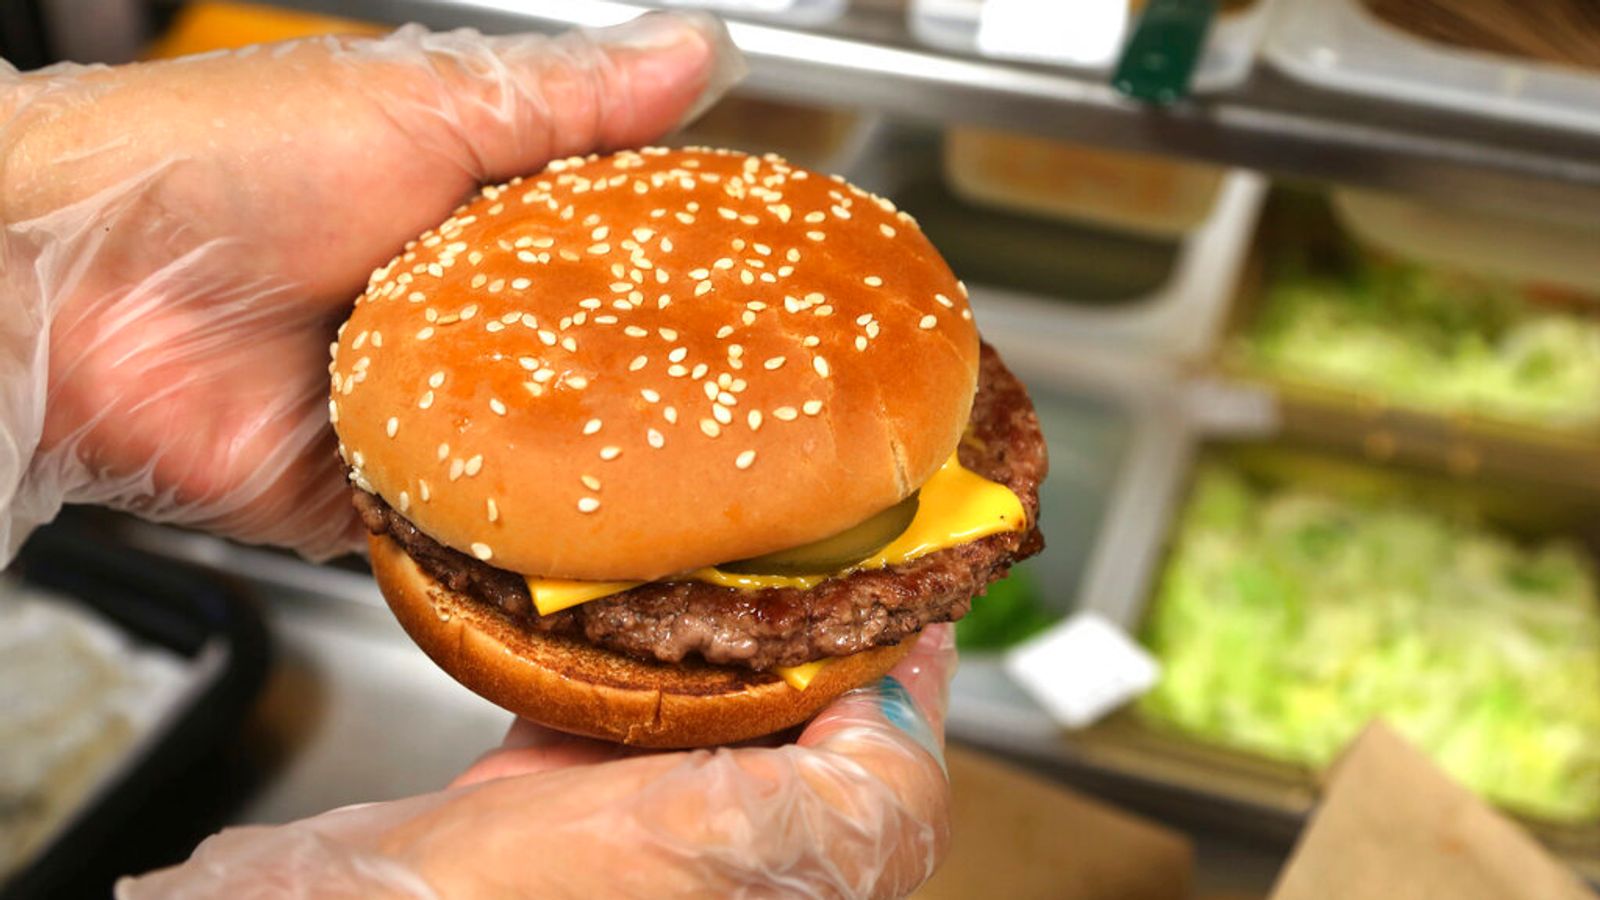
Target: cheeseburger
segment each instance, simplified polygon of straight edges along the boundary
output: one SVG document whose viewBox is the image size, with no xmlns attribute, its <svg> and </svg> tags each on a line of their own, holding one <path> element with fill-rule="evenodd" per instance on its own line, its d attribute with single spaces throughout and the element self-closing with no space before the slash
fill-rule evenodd
<svg viewBox="0 0 1600 900">
<path fill-rule="evenodd" d="M 539 175 L 488 188 L 374 274 L 332 349 L 330 414 L 371 542 L 372 565 L 383 594 L 411 638 L 460 683 L 519 715 L 564 731 L 649 747 L 701 746 L 758 737 L 804 721 L 838 695 L 889 672 L 927 624 L 956 620 L 1012 563 L 1040 551 L 1037 489 L 1048 465 L 1037 421 L 1024 389 L 978 335 L 964 290 L 909 216 L 861 188 L 766 157 L 723 151 L 650 149 L 555 162 Z"/>
</svg>

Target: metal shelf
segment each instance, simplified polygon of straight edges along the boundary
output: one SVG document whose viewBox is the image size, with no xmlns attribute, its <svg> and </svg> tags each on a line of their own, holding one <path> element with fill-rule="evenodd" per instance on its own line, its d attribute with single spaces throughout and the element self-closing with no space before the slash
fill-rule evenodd
<svg viewBox="0 0 1600 900">
<path fill-rule="evenodd" d="M 1293 177 L 1339 182 L 1480 203 L 1490 208 L 1553 211 L 1600 217 L 1600 136 L 1511 125 L 1496 120 L 1315 90 L 1285 78 L 1262 63 L 1240 88 L 1158 111 L 1125 99 L 1105 83 L 1042 67 L 956 55 L 915 45 L 907 33 L 902 5 L 884 0 L 858 0 L 844 17 L 822 30 L 807 30 L 753 21 L 730 21 L 730 33 L 750 59 L 751 73 L 743 89 L 761 95 L 876 110 L 908 118 L 991 125 L 1130 150 L 1181 155 Z M 632 18 L 648 6 L 600 0 L 274 0 L 281 5 L 338 12 L 382 22 L 418 21 L 435 28 L 473 26 L 488 32 L 604 25 Z"/>
</svg>

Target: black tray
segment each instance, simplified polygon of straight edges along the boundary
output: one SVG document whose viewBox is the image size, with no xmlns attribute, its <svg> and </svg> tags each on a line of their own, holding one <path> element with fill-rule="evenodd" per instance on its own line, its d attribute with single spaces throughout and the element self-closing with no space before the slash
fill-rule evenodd
<svg viewBox="0 0 1600 900">
<path fill-rule="evenodd" d="M 70 524 L 58 523 L 36 532 L 25 546 L 13 568 L 29 584 L 64 595 L 140 641 L 167 649 L 189 661 L 193 679 L 175 708 L 144 741 L 137 742 L 112 779 L 89 796 L 64 827 L 33 859 L 0 886 L 0 900 L 59 896 L 119 831 L 134 826 L 151 794 L 236 731 L 263 685 L 269 662 L 269 642 L 263 623 L 252 604 L 233 586 L 203 571 L 112 543 L 98 533 Z"/>
</svg>

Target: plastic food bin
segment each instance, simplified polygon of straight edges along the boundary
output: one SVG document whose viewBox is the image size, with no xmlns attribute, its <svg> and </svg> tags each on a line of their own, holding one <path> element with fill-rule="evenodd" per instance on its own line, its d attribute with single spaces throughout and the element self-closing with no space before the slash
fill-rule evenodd
<svg viewBox="0 0 1600 900">
<path fill-rule="evenodd" d="M 1307 307 L 1278 306 L 1268 301 L 1274 270 L 1302 257 L 1311 260 L 1346 259 L 1357 265 L 1368 259 L 1406 258 L 1412 248 L 1439 257 L 1462 255 L 1463 249 L 1433 238 L 1397 237 L 1376 253 L 1353 242 L 1323 201 L 1305 194 L 1279 193 L 1267 205 L 1214 367 L 1236 395 L 1257 394 L 1255 406 L 1270 408 L 1263 421 L 1288 432 L 1360 450 L 1375 459 L 1403 458 L 1461 475 L 1491 474 L 1600 491 L 1600 466 L 1593 465 L 1600 448 L 1600 419 L 1593 410 L 1563 405 L 1542 410 L 1530 405 L 1517 410 L 1505 404 L 1505 394 L 1483 395 L 1474 406 L 1445 406 L 1438 396 L 1424 403 L 1403 385 L 1387 389 L 1364 378 L 1354 380 L 1341 371 L 1273 363 L 1258 350 L 1257 336 L 1288 327 L 1288 315 L 1308 315 Z M 1600 364 L 1600 305 L 1547 288 L 1528 289 L 1524 308 L 1548 308 L 1548 321 L 1527 320 L 1520 333 L 1536 349 L 1538 340 L 1556 341 L 1576 360 L 1587 346 Z M 1367 218 L 1358 229 L 1390 234 L 1403 229 L 1407 209 L 1403 204 L 1391 219 Z M 1491 241 L 1494 231 L 1477 231 L 1480 220 L 1466 220 L 1455 228 L 1472 231 L 1476 240 Z M 1485 332 L 1484 342 L 1499 341 L 1509 348 L 1518 337 Z M 1366 345 L 1368 328 L 1350 337 L 1353 354 Z M 1495 367 L 1506 367 L 1512 349 L 1494 349 Z M 1580 254 L 1565 260 L 1572 270 L 1594 265 Z M 1527 365 L 1541 365 L 1540 354 L 1527 350 Z M 1368 206 L 1360 200 L 1344 209 L 1365 212 Z M 1475 277 L 1462 282 L 1471 291 L 1480 283 Z M 1509 234 L 1506 241 L 1515 247 L 1520 239 Z M 1476 335 L 1472 325 L 1460 334 Z"/>
<path fill-rule="evenodd" d="M 1116 152 L 1029 136 L 956 126 L 945 133 L 944 173 L 955 193 L 972 202 L 1157 237 L 1180 238 L 1197 228 L 1214 208 L 1226 171 L 1212 166 L 1179 160 Z"/>
<path fill-rule="evenodd" d="M 116 703 L 126 714 L 115 717 L 93 714 L 76 703 L 53 710 L 52 728 L 81 738 L 80 728 L 109 727 L 121 732 L 122 742 L 95 762 L 84 755 L 37 773 L 49 776 L 44 784 L 11 781 L 39 763 L 19 756 L 18 748 L 8 745 L 6 793 L 21 788 L 25 793 L 4 798 L 21 808 L 77 779 L 79 788 L 61 795 L 61 814 L 49 816 L 28 846 L 32 850 L 9 872 L 0 872 L 0 893 L 8 897 L 57 896 L 89 874 L 98 877 L 100 851 L 123 829 L 138 821 L 151 828 L 148 796 L 233 733 L 250 708 L 266 676 L 269 654 L 268 639 L 261 620 L 230 584 L 209 573 L 117 545 L 98 532 L 60 521 L 33 534 L 10 573 L 41 602 L 68 608 L 84 624 L 71 630 L 73 639 L 99 648 L 93 673 L 80 657 L 73 673 L 35 668 L 15 677 L 42 677 L 56 685 L 101 681 L 139 689 L 141 694 Z M 27 722 L 27 709 L 7 709 L 7 724 L 15 727 L 18 714 Z M 0 593 L 17 589 L 13 583 L 0 582 Z"/>
<path fill-rule="evenodd" d="M 1050 453 L 1050 473 L 1042 488 L 1040 521 L 1047 545 L 1041 554 L 1017 567 L 1037 593 L 1037 602 L 1053 617 L 1065 616 L 1093 597 L 1128 593 L 1125 582 L 1130 570 L 1146 571 L 1152 563 L 1140 563 L 1140 548 L 1154 545 L 1147 535 L 1150 503 L 1160 498 L 1162 482 L 1170 482 L 1186 446 L 1179 418 L 1151 386 L 1108 372 L 1087 372 L 1066 366 L 1060 354 L 1044 353 L 1013 332 L 979 317 L 979 325 L 1015 373 L 1026 383 L 1038 413 Z M 1056 730 L 1027 695 L 1003 672 L 1000 652 L 964 651 L 952 690 L 948 726 L 953 738 L 1001 742 L 1005 745 L 1055 740 Z M 986 597 L 974 598 L 974 615 L 980 615 Z"/>
<path fill-rule="evenodd" d="M 1316 774 L 1303 767 L 1194 739 L 1148 720 L 1135 706 L 1060 742 L 1078 765 L 1158 793 L 1171 800 L 1200 798 L 1235 825 L 1273 835 L 1304 819 L 1316 801 Z M 1600 564 L 1594 539 L 1600 532 L 1600 498 L 1525 484 L 1476 481 L 1466 482 L 1402 466 L 1379 466 L 1350 454 L 1279 440 L 1236 440 L 1217 436 L 1198 446 L 1191 459 L 1225 460 L 1235 468 L 1269 480 L 1341 485 L 1340 490 L 1408 494 L 1441 513 L 1468 516 L 1520 541 L 1561 536 L 1579 541 L 1591 563 Z M 1181 501 L 1157 511 L 1158 528 L 1152 529 L 1159 563 L 1137 595 L 1103 594 L 1084 598 L 1086 606 L 1100 611 L 1136 634 L 1141 632 L 1163 570 Z M 1600 821 L 1561 823 L 1524 818 L 1531 830 L 1591 878 L 1600 873 Z M 1178 483 L 1187 485 L 1195 469 L 1187 468 Z M 1182 499 L 1186 489 L 1168 496 Z"/>
<path fill-rule="evenodd" d="M 1208 353 L 1221 327 L 1248 244 L 1265 181 L 1243 170 L 1222 174 L 1213 200 L 1196 226 L 1178 238 L 1114 230 L 967 202 L 950 189 L 943 176 L 938 144 L 925 140 L 893 147 L 894 169 L 885 175 L 886 185 L 871 184 L 918 220 L 926 234 L 968 286 L 973 303 L 987 324 L 1000 324 L 1047 347 L 1073 346 L 1089 352 L 1130 351 L 1164 360 L 1192 359 Z"/>
<path fill-rule="evenodd" d="M 1026 7 L 1010 0 L 911 0 L 907 21 L 913 37 L 929 46 L 960 53 L 1056 65 L 1085 75 L 1108 76 L 1113 68 L 1143 5 L 1139 0 L 1105 0 L 1036 4 Z M 1192 89 L 1198 93 L 1217 91 L 1239 84 L 1248 76 L 1275 0 L 1233 0 L 1220 4 L 1223 11 L 1210 30 L 1194 74 Z M 1048 48 L 1040 47 L 1037 36 L 1041 32 L 1052 36 Z"/>
<path fill-rule="evenodd" d="M 1592 293 L 1600 303 L 1600 221 L 1571 218 L 1561 210 L 1541 218 L 1483 211 L 1464 205 L 1413 199 L 1396 195 L 1354 190 L 1335 190 L 1332 195 L 1333 206 L 1342 224 L 1357 238 L 1371 247 L 1412 260 L 1530 284 Z"/>
<path fill-rule="evenodd" d="M 1383 97 L 1504 120 L 1600 133 L 1600 74 L 1538 61 L 1463 49 L 1425 40 L 1382 21 L 1357 0 L 1283 0 L 1263 45 L 1263 55 L 1277 68 L 1295 78 L 1317 86 L 1348 93 Z"/>
</svg>

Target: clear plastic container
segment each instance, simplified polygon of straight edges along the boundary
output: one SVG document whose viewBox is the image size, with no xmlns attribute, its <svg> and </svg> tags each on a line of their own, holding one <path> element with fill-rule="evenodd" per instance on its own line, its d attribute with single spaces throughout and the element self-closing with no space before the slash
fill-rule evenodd
<svg viewBox="0 0 1600 900">
<path fill-rule="evenodd" d="M 955 126 L 945 134 L 944 173 L 956 193 L 973 202 L 1158 237 L 1181 238 L 1200 225 L 1214 208 L 1225 173 L 1224 169 L 1181 160 L 1117 152 L 1024 135 Z"/>
<path fill-rule="evenodd" d="M 1417 200 L 1396 195 L 1353 190 L 1337 190 L 1332 193 L 1333 206 L 1342 224 L 1364 243 L 1392 254 L 1418 261 L 1488 276 L 1559 288 L 1569 288 L 1600 295 L 1600 221 L 1529 217 L 1484 211 L 1464 204 Z"/>
<path fill-rule="evenodd" d="M 665 142 L 673 146 L 700 145 L 731 148 L 753 153 L 774 152 L 800 166 L 827 173 L 841 173 L 849 170 L 869 143 L 877 118 L 847 109 L 820 107 L 735 94 L 724 98 L 687 127 L 669 136 Z"/>
<path fill-rule="evenodd" d="M 1406 266 L 1417 252 L 1498 272 L 1505 258 L 1489 248 L 1497 234 L 1479 219 L 1411 207 L 1404 201 L 1345 204 L 1342 212 L 1379 210 L 1355 230 L 1376 235 L 1377 253 L 1350 238 L 1323 202 L 1310 194 L 1281 193 L 1268 203 L 1215 363 L 1222 392 L 1255 397 L 1288 432 L 1359 449 L 1375 459 L 1402 457 L 1461 474 L 1499 475 L 1600 491 L 1600 410 L 1582 399 L 1600 361 L 1600 305 L 1565 288 L 1528 287 Z M 1538 250 L 1579 277 L 1592 262 L 1576 250 L 1567 256 L 1553 244 Z M 1413 347 L 1447 346 L 1452 356 L 1412 356 Z M 1410 226 L 1438 225 L 1438 238 L 1405 233 Z M 1480 244 L 1464 248 L 1445 239 L 1458 230 Z M 1499 235 L 1505 247 L 1519 247 L 1523 238 L 1514 232 Z M 1444 303 L 1446 289 L 1462 291 L 1460 304 Z M 1397 323 L 1378 328 L 1372 316 L 1392 315 Z M 1309 358 L 1308 340 L 1316 344 L 1316 360 Z M 1300 328 L 1292 317 L 1321 326 Z"/>
<path fill-rule="evenodd" d="M 1277 68 L 1298 79 L 1322 87 L 1345 92 L 1394 99 L 1506 120 L 1596 133 L 1600 131 L 1600 75 L 1575 68 L 1458 48 L 1424 40 L 1382 21 L 1357 0 L 1283 0 L 1263 45 L 1263 55 Z"/>
<path fill-rule="evenodd" d="M 992 0 L 911 0 L 907 21 L 913 36 L 924 44 L 949 51 L 1060 66 L 1082 74 L 1108 76 L 1137 20 L 1141 0 L 1077 0 L 1073 2 L 1037 4 L 1026 10 L 1027 15 L 1011 16 L 995 9 L 1002 4 L 1020 9 L 1016 3 Z M 1198 93 L 1219 91 L 1240 84 L 1249 74 L 1272 7 L 1279 0 L 1248 0 L 1222 3 L 1223 12 L 1212 26 L 1194 74 L 1192 89 Z M 1041 47 L 1036 36 L 1041 33 L 1052 35 L 1047 47 Z"/>
<path fill-rule="evenodd" d="M 1413 497 L 1420 507 L 1482 523 L 1481 527 L 1521 541 L 1537 542 L 1556 537 L 1578 540 L 1592 562 L 1600 563 L 1594 540 L 1600 530 L 1600 497 L 1516 482 L 1450 478 L 1399 465 L 1377 465 L 1354 454 L 1306 449 L 1306 445 L 1279 441 L 1236 441 L 1217 438 L 1200 446 L 1194 457 L 1227 461 L 1228 466 L 1271 482 L 1312 484 L 1331 491 Z M 1316 775 L 1307 768 L 1198 741 L 1149 721 L 1135 710 L 1126 710 L 1071 740 L 1075 752 L 1094 760 L 1094 764 L 1144 782 L 1164 785 L 1169 791 L 1198 792 L 1224 804 L 1237 805 L 1273 817 L 1306 815 L 1316 799 Z M 1592 877 L 1600 871 L 1600 821 L 1564 823 L 1525 819 L 1538 836 Z M 1131 604 L 1126 597 L 1093 597 L 1090 604 L 1136 634 L 1141 630 L 1160 574 L 1153 573 Z M 1156 538 L 1158 570 L 1166 569 L 1166 549 L 1174 522 L 1184 503 L 1167 503 Z M 1183 475 L 1179 484 L 1188 485 L 1193 469 Z"/>
<path fill-rule="evenodd" d="M 1221 177 L 1215 200 L 1196 227 L 1180 237 L 1150 236 L 1083 225 L 965 202 L 945 185 L 937 144 L 925 141 L 898 144 L 869 154 L 891 156 L 894 164 L 867 182 L 915 217 L 967 287 L 985 325 L 1001 324 L 1047 347 L 1075 346 L 1087 353 L 1128 353 L 1170 361 L 1199 357 L 1209 352 L 1222 326 L 1265 184 L 1255 174 L 1232 170 Z"/>
<path fill-rule="evenodd" d="M 1119 586 L 1129 569 L 1149 569 L 1149 564 L 1140 565 L 1137 547 L 1154 544 L 1146 536 L 1149 499 L 1178 467 L 1172 454 L 1185 448 L 1178 417 L 1158 405 L 1145 385 L 1111 376 L 1103 371 L 1077 369 L 1060 355 L 1043 352 L 1016 332 L 981 319 L 985 338 L 995 345 L 1015 373 L 1027 384 L 1050 450 L 1051 471 L 1042 488 L 1040 521 L 1047 541 L 1043 554 L 1018 566 L 1036 591 L 1039 604 L 1053 616 L 1064 616 L 1098 596 L 1126 591 Z M 953 737 L 998 740 L 1010 745 L 1054 740 L 1057 731 L 1023 690 L 1004 674 L 1000 653 L 964 651 L 952 691 L 949 725 Z M 981 597 L 974 600 L 974 610 L 986 600 Z"/>
</svg>

